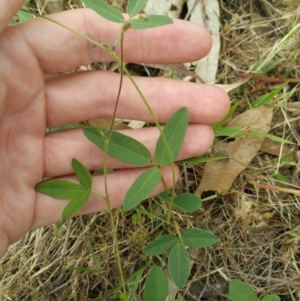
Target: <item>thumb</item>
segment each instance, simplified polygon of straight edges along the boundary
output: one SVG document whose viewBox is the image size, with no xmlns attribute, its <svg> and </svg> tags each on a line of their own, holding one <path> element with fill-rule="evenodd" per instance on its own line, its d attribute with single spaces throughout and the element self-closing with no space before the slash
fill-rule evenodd
<svg viewBox="0 0 300 301">
<path fill-rule="evenodd" d="M 24 2 L 24 0 L 8 0 L 10 1 L 4 0 L 0 0 L 0 8 L 1 6 L 0 13 L 0 32 L 2 32 L 11 19 L 18 11 L 22 6 Z"/>
</svg>

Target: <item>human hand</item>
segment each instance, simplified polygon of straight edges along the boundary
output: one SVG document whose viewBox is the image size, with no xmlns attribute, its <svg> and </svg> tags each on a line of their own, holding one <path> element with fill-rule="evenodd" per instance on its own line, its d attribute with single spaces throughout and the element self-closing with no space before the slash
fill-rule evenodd
<svg viewBox="0 0 300 301">
<path fill-rule="evenodd" d="M 111 60 L 110 56 L 78 36 L 59 26 L 40 18 L 6 28 L 7 23 L 22 5 L 23 0 L 1 1 L 0 24 L 0 124 L 0 256 L 4 254 L 9 245 L 20 239 L 27 231 L 59 221 L 66 202 L 49 197 L 36 191 L 35 186 L 42 177 L 59 177 L 73 180 L 71 161 L 73 156 L 91 170 L 103 168 L 103 153 L 85 137 L 81 129 L 45 134 L 46 128 L 73 123 L 98 117 L 111 117 L 118 89 L 119 77 L 116 73 L 100 71 L 90 71 L 45 78 L 45 75 L 60 73 L 76 67 L 100 61 L 105 62 Z M 137 83 L 152 107 L 160 122 L 166 122 L 175 111 L 185 105 L 189 111 L 189 125 L 184 144 L 178 159 L 198 156 L 206 152 L 213 140 L 213 132 L 209 125 L 224 117 L 229 107 L 228 95 L 216 87 L 159 78 L 135 78 Z M 211 45 L 211 38 L 206 30 L 192 23 L 176 20 L 173 25 L 140 31 L 129 30 L 125 35 L 124 44 L 124 58 L 125 62 L 144 63 L 179 63 L 196 60 L 208 53 Z M 120 25 L 105 20 L 89 9 L 79 9 L 52 15 L 52 18 L 88 36 L 96 41 L 112 45 L 120 31 Z M 136 168 L 109 158 L 108 166 L 118 170 L 108 175 L 109 193 L 112 207 L 120 206 L 125 193 L 144 168 Z M 149 113 L 129 80 L 125 78 L 116 118 L 122 118 L 152 121 Z M 154 127 L 136 130 L 124 130 L 124 134 L 129 135 L 143 143 L 153 154 L 159 133 Z M 83 214 L 107 209 L 104 201 L 91 197 L 87 206 L 82 210 Z M 104 195 L 103 176 L 93 176 L 93 191 Z M 168 185 L 172 185 L 171 169 L 167 166 L 162 171 Z M 163 192 L 163 186 L 159 185 L 152 194 Z M 178 168 L 175 173 L 178 179 Z"/>
</svg>

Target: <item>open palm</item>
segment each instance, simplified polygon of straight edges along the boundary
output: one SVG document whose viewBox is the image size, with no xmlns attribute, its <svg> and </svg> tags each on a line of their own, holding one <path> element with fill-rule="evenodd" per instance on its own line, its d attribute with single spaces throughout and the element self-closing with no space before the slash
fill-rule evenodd
<svg viewBox="0 0 300 301">
<path fill-rule="evenodd" d="M 9 20 L 22 5 L 22 0 L 1 1 L 0 27 L 0 107 L 0 256 L 4 254 L 8 246 L 19 239 L 28 231 L 60 220 L 61 213 L 66 203 L 36 192 L 35 186 L 42 177 L 59 177 L 75 179 L 72 173 L 71 161 L 74 156 L 91 170 L 98 169 L 103 166 L 101 151 L 83 136 L 81 129 L 45 134 L 46 128 L 68 124 L 98 117 L 108 117 L 112 115 L 119 80 L 118 75 L 110 72 L 94 71 L 72 73 L 56 76 L 51 76 L 89 63 L 111 61 L 110 56 L 72 33 L 48 21 L 39 18 L 15 26 L 5 27 Z M 165 79 L 135 78 L 138 84 L 161 122 L 165 122 L 179 107 L 186 106 L 190 114 L 190 123 L 184 145 L 180 155 L 181 159 L 198 155 L 205 152 L 213 140 L 213 134 L 209 124 L 218 121 L 226 114 L 229 104 L 226 94 L 214 87 Z M 124 53 L 125 61 L 139 63 L 179 63 L 198 59 L 206 54 L 209 50 L 211 42 L 209 34 L 203 28 L 184 21 L 176 21 L 174 25 L 143 31 L 128 31 L 125 36 Z M 52 18 L 102 43 L 113 44 L 121 27 L 103 19 L 90 10 L 80 9 L 52 15 Z M 134 180 L 145 169 L 132 167 L 110 158 L 108 166 L 119 169 L 108 176 L 109 190 L 113 208 L 122 204 L 122 198 Z M 151 118 L 131 83 L 125 78 L 117 117 L 150 121 Z M 153 153 L 159 132 L 154 128 L 130 130 L 124 132 L 145 144 Z M 105 202 L 91 198 L 88 205 L 81 214 L 106 209 Z M 103 195 L 103 177 L 94 175 L 94 190 Z M 165 168 L 163 172 L 168 184 L 171 184 L 170 168 Z M 153 194 L 161 192 L 164 188 L 159 185 Z"/>
</svg>

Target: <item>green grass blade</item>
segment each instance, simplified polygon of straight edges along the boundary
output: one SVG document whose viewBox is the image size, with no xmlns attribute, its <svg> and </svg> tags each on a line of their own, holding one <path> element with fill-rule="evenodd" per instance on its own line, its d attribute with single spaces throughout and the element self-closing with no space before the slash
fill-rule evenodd
<svg viewBox="0 0 300 301">
<path fill-rule="evenodd" d="M 277 174 L 275 170 L 272 170 L 272 172 L 271 176 L 272 176 L 279 181 L 285 184 L 288 184 L 292 181 L 280 173 L 278 172 Z"/>
<path fill-rule="evenodd" d="M 136 293 L 139 286 L 140 285 L 143 274 L 146 267 L 147 266 L 144 266 L 138 270 L 135 275 L 134 283 L 133 288 L 131 294 L 132 300 L 134 295 L 135 296 Z"/>
<path fill-rule="evenodd" d="M 215 129 L 215 136 L 218 137 L 223 137 L 221 136 L 230 137 L 234 137 L 243 136 L 245 135 L 242 128 L 240 127 L 226 127 L 222 128 L 218 128 L 216 131 Z"/>
<path fill-rule="evenodd" d="M 285 62 L 286 59 L 282 58 L 280 58 L 276 60 L 268 65 L 264 68 L 263 69 L 263 73 L 265 73 L 265 74 L 269 72 L 270 71 L 271 71 L 277 67 L 275 66 L 277 66 L 283 62 Z"/>
<path fill-rule="evenodd" d="M 149 0 L 129 0 L 128 2 L 127 9 L 127 13 L 128 13 L 130 17 L 132 17 L 138 14 L 145 6 L 148 1 Z"/>
<path fill-rule="evenodd" d="M 216 161 L 228 159 L 228 157 L 205 157 L 202 156 L 198 157 L 194 157 L 184 160 L 178 161 L 181 163 L 204 163 Z"/>
<path fill-rule="evenodd" d="M 176 243 L 173 247 L 169 255 L 168 262 L 169 271 L 172 278 L 176 286 L 180 289 L 183 287 L 187 280 L 190 273 L 190 260 L 189 255 L 184 246 L 180 243 Z"/>
<path fill-rule="evenodd" d="M 82 0 L 84 4 L 88 6 L 97 13 L 106 19 L 117 23 L 122 23 L 124 22 L 124 18 L 122 14 L 115 8 L 106 2 L 102 0 Z"/>
<path fill-rule="evenodd" d="M 148 149 L 142 144 L 136 140 L 132 138 L 122 134 L 118 132 L 113 131 L 111 134 L 107 149 L 108 155 L 122 162 L 128 163 L 137 166 L 145 166 L 149 164 L 151 160 L 151 155 Z M 85 136 L 102 150 L 104 151 L 104 139 L 105 134 L 102 130 L 100 133 L 96 127 L 88 127 L 83 129 Z"/>
<path fill-rule="evenodd" d="M 253 130 L 248 133 L 255 136 L 267 138 L 273 141 L 280 142 L 280 143 L 293 144 L 295 145 L 295 143 L 289 140 L 285 139 L 272 135 L 266 133 L 261 131 L 260 131 Z"/>
<path fill-rule="evenodd" d="M 165 301 L 168 295 L 169 290 L 167 277 L 163 271 L 162 269 L 157 266 L 154 266 L 149 273 L 146 279 L 144 293 L 143 292 L 144 300 L 147 301 Z"/>
<path fill-rule="evenodd" d="M 121 289 L 122 291 L 122 285 L 120 284 L 116 286 L 115 287 L 115 288 L 108 293 L 102 297 L 101 297 L 100 301 L 104 301 L 114 299 L 116 295 L 118 295 L 120 291 Z M 137 276 L 140 270 L 133 274 L 125 280 L 125 283 L 129 285 Z M 147 264 L 140 269 L 144 269 L 148 267 L 148 264 Z"/>
<path fill-rule="evenodd" d="M 92 177 L 90 173 L 86 167 L 84 165 L 74 158 L 72 160 L 72 167 L 80 183 L 85 189 L 90 190 L 92 185 Z"/>
<path fill-rule="evenodd" d="M 278 95 L 284 88 L 288 83 L 288 81 L 285 82 L 277 87 L 269 93 L 263 95 L 258 98 L 253 102 L 251 104 L 251 108 L 257 107 L 263 105 L 267 105 L 271 103 L 274 97 Z"/>
<path fill-rule="evenodd" d="M 165 252 L 171 248 L 176 242 L 176 237 L 175 235 L 167 234 L 156 239 L 150 243 L 143 249 L 143 253 L 150 256 L 159 255 Z"/>
<path fill-rule="evenodd" d="M 190 247 L 201 248 L 207 247 L 212 245 L 218 242 L 218 237 L 207 231 L 200 229 L 192 228 L 190 229 L 186 229 L 182 231 L 181 232 L 181 237 L 184 244 L 185 245 Z"/>
<path fill-rule="evenodd" d="M 258 301 L 257 296 L 255 292 L 251 287 L 244 283 L 238 280 L 231 280 L 229 284 L 229 295 L 232 300 L 233 301 Z"/>
<path fill-rule="evenodd" d="M 280 107 L 290 99 L 291 99 L 293 95 L 297 90 L 299 86 L 299 84 L 297 85 L 290 91 L 286 93 L 283 93 L 281 97 L 278 100 L 277 105 L 276 103 L 275 107 Z"/>
<path fill-rule="evenodd" d="M 157 186 L 161 179 L 161 173 L 158 169 L 153 167 L 148 169 L 141 174 L 140 175 L 135 181 L 129 189 L 126 194 L 124 200 L 123 207 L 124 211 L 127 211 L 132 209 L 136 206 L 142 201 L 147 198 L 152 191 Z"/>
<path fill-rule="evenodd" d="M 132 19 L 134 20 L 130 21 L 130 28 L 133 29 L 138 30 L 157 27 L 168 25 L 173 23 L 172 19 L 167 16 L 159 15 L 139 15 L 141 16 L 137 19 Z"/>
<path fill-rule="evenodd" d="M 72 199 L 78 195 L 79 194 L 85 192 L 85 188 L 78 184 L 65 180 L 47 180 L 49 181 L 42 182 L 37 185 L 36 188 L 38 191 L 49 196 L 59 199 Z"/>
<path fill-rule="evenodd" d="M 216 130 L 226 122 L 234 113 L 242 102 L 243 101 L 239 101 L 237 102 L 233 105 L 231 106 L 229 111 L 225 117 L 226 118 L 224 118 L 219 122 L 212 125 L 212 127 L 214 131 Z"/>
<path fill-rule="evenodd" d="M 156 151 L 155 156 L 157 163 L 161 166 L 165 166 L 171 164 L 177 157 L 179 153 L 187 130 L 188 124 L 188 112 L 187 108 L 181 108 L 173 114 L 163 129 L 163 130 L 164 138 L 161 133 L 156 146 Z M 172 156 L 172 159 L 165 145 L 164 136 L 168 145 Z"/>
<path fill-rule="evenodd" d="M 289 43 L 290 39 L 300 31 L 300 24 L 299 22 L 296 26 L 283 37 L 276 48 L 276 51 L 274 55 L 280 51 L 285 48 L 285 46 Z"/>
<path fill-rule="evenodd" d="M 65 219 L 66 219 L 74 215 L 80 211 L 87 203 L 89 198 L 89 193 L 84 192 L 77 195 L 72 199 L 64 209 L 62 214 L 62 218 Z"/>
<path fill-rule="evenodd" d="M 196 211 L 201 208 L 202 204 L 202 200 L 197 195 L 190 193 L 183 193 L 177 196 L 176 196 L 173 202 L 174 207 L 175 206 L 183 212 L 192 213 Z"/>
<path fill-rule="evenodd" d="M 53 127 L 48 129 L 47 133 L 60 131 L 67 130 L 71 129 L 78 128 L 80 127 L 78 123 L 73 123 L 75 124 L 71 124 L 62 126 Z"/>
<path fill-rule="evenodd" d="M 101 271 L 101 269 L 96 269 L 88 268 L 73 266 L 69 266 L 68 269 L 71 270 L 75 270 L 80 272 L 89 273 L 97 273 Z"/>
</svg>

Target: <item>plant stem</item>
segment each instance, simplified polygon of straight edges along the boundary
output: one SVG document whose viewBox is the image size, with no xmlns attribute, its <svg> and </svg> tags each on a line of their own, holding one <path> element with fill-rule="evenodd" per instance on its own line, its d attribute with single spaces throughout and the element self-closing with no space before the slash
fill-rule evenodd
<svg viewBox="0 0 300 301">
<path fill-rule="evenodd" d="M 105 199 L 110 217 L 111 224 L 113 233 L 113 244 L 116 250 L 117 261 L 118 267 L 120 273 L 122 289 L 123 289 L 123 293 L 126 297 L 126 290 L 121 260 L 119 247 L 118 244 L 117 234 L 116 227 L 113 215 L 110 204 L 109 194 L 108 190 L 107 171 L 108 167 L 107 166 L 107 154 L 109 141 L 109 137 L 104 140 L 104 175 L 105 195 L 106 195 Z"/>
<path fill-rule="evenodd" d="M 117 97 L 115 105 L 111 123 L 109 131 L 109 138 L 113 127 L 119 102 L 122 88 L 124 72 L 123 52 L 123 43 L 124 33 L 123 28 L 120 37 L 120 52 L 121 50 L 120 59 L 120 79 L 118 91 Z"/>
<path fill-rule="evenodd" d="M 94 195 L 105 200 L 105 196 L 103 196 L 94 192 L 91 191 L 90 194 Z"/>
<path fill-rule="evenodd" d="M 107 163 L 107 153 L 110 135 L 113 125 L 120 97 L 123 80 L 123 74 L 126 73 L 132 83 L 142 99 L 155 123 L 161 135 L 169 156 L 171 162 L 172 174 L 172 184 L 173 184 L 170 203 L 167 218 L 167 222 L 170 223 L 173 204 L 173 200 L 175 196 L 175 166 L 170 148 L 167 142 L 161 127 L 158 120 L 142 92 L 127 69 L 123 63 L 123 39 L 124 31 L 126 31 L 126 23 L 124 24 L 125 28 L 123 28 L 121 34 L 120 38 L 121 50 L 121 58 L 119 58 L 114 50 L 115 46 L 106 45 L 101 43 L 99 43 L 84 35 L 63 24 L 45 16 L 39 15 L 38 16 L 58 25 L 66 29 L 96 46 L 105 51 L 109 53 L 117 62 L 120 66 L 120 83 L 112 121 L 108 135 L 105 140 L 104 149 L 104 173 L 105 199 L 110 217 L 113 233 L 114 246 L 116 249 L 117 262 L 120 274 L 121 279 L 121 283 L 124 295 L 126 296 L 126 290 L 120 255 L 120 251 L 119 250 L 115 223 L 110 204 L 108 188 L 107 177 L 107 172 L 108 168 Z M 162 181 L 166 191 L 168 188 L 165 181 L 162 176 Z M 158 167 L 155 163 L 156 167 Z"/>
<path fill-rule="evenodd" d="M 32 14 L 36 16 L 37 17 L 39 17 L 49 21 L 59 26 L 64 28 L 78 36 L 93 44 L 98 47 L 107 52 L 110 53 L 113 51 L 113 47 L 112 46 L 97 42 L 85 35 L 65 25 L 46 16 L 42 15 L 32 12 L 29 13 Z M 21 9 L 21 11 L 26 12 L 28 12 L 28 10 Z"/>
<path fill-rule="evenodd" d="M 147 108 L 151 115 L 162 137 L 163 141 L 168 153 L 170 159 L 173 161 L 173 159 L 170 148 L 167 142 L 161 127 L 158 121 L 158 120 L 149 104 L 138 86 L 129 72 L 126 67 L 124 67 L 124 71 L 129 78 L 132 83 L 142 99 Z M 175 174 L 175 166 L 174 162 L 171 163 L 172 173 L 172 186 L 171 199 L 169 204 L 169 208 L 167 216 L 167 222 L 170 223 L 173 204 L 173 200 L 175 196 L 175 187 L 176 183 Z M 162 176 L 162 178 L 163 184 L 166 190 L 168 190 L 168 188 L 165 181 Z"/>
</svg>

